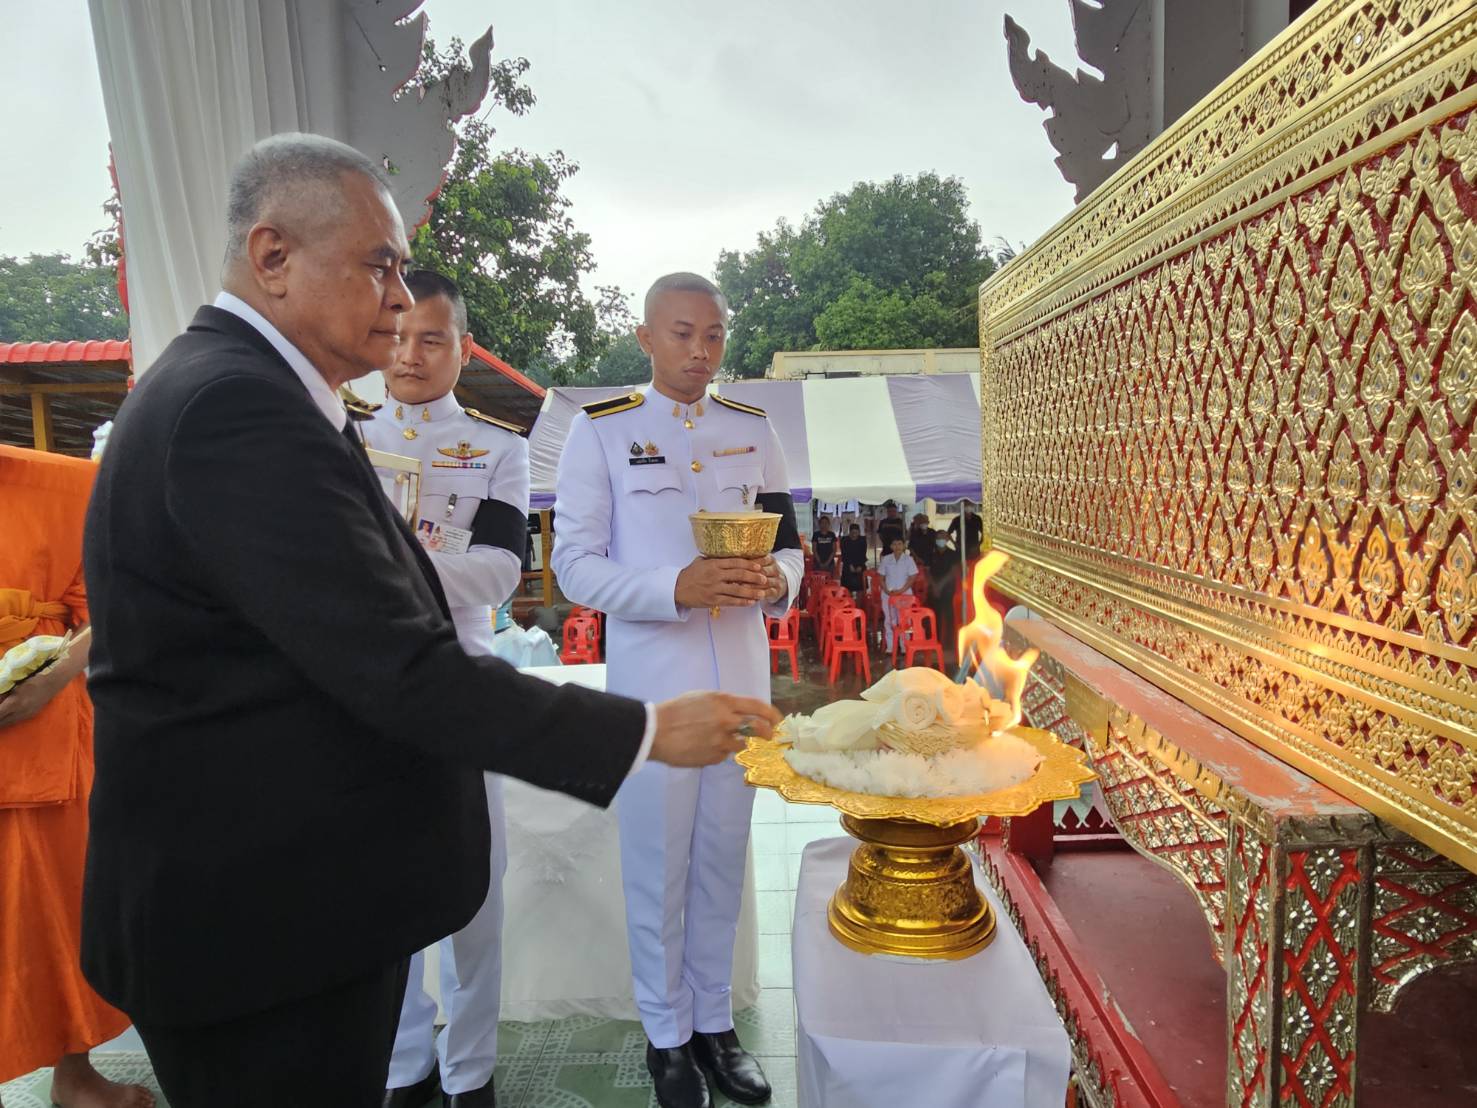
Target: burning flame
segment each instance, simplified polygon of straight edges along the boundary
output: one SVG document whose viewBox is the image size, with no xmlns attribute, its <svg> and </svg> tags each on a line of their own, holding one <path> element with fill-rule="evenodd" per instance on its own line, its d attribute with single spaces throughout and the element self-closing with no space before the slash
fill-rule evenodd
<svg viewBox="0 0 1477 1108">
<path fill-rule="evenodd" d="M 961 628 L 958 635 L 958 655 L 961 667 L 967 679 L 981 670 L 987 672 L 999 687 L 1010 714 L 996 730 L 1006 731 L 1016 726 L 1022 720 L 1021 701 L 1028 673 L 1040 653 L 1035 649 L 1028 649 L 1018 658 L 1013 658 L 1003 649 L 1003 619 L 988 602 L 986 588 L 989 579 L 1009 561 L 1009 555 L 993 550 L 976 565 L 971 584 L 975 616 L 972 623 Z"/>
</svg>

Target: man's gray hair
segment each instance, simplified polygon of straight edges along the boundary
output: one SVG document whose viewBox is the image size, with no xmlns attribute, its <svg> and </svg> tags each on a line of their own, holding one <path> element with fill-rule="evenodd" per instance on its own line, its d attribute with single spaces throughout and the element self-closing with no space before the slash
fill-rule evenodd
<svg viewBox="0 0 1477 1108">
<path fill-rule="evenodd" d="M 719 287 L 707 278 L 693 272 L 676 272 L 660 277 L 647 291 L 643 305 L 644 317 L 649 323 L 653 308 L 661 296 L 669 292 L 696 292 L 711 296 L 718 304 L 725 315 L 729 312 L 728 301 Z"/>
<path fill-rule="evenodd" d="M 289 132 L 270 136 L 258 142 L 239 160 L 233 171 L 228 191 L 226 265 L 244 251 L 247 235 L 272 203 L 286 197 L 302 196 L 325 185 L 337 185 L 345 173 L 360 173 L 391 192 L 389 177 L 381 166 L 355 148 L 325 136 L 307 133 Z"/>
</svg>

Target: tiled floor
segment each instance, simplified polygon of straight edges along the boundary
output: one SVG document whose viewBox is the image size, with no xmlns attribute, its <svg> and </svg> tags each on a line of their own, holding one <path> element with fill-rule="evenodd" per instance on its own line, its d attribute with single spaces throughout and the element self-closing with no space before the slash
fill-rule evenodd
<svg viewBox="0 0 1477 1108">
<path fill-rule="evenodd" d="M 756 797 L 752 835 L 755 858 L 761 994 L 757 1006 L 735 1015 L 740 1040 L 759 1057 L 774 1088 L 773 1108 L 796 1108 L 794 1009 L 791 987 L 790 931 L 801 850 L 812 840 L 843 834 L 833 809 L 789 804 L 772 791 L 761 790 Z M 540 1023 L 505 1023 L 501 1026 L 496 1081 L 500 1108 L 656 1108 L 644 1062 L 644 1037 L 639 1023 L 579 1017 Z M 50 1073 L 44 1070 L 0 1087 L 0 1102 L 7 1108 L 49 1108 Z M 147 1060 L 140 1052 L 98 1052 L 93 1056 L 99 1068 L 111 1078 L 154 1085 Z M 732 1103 L 719 1096 L 719 1105 Z"/>
</svg>

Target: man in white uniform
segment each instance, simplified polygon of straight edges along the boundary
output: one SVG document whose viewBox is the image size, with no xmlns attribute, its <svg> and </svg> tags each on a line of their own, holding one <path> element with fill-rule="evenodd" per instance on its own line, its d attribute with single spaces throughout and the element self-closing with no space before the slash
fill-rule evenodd
<svg viewBox="0 0 1477 1108">
<path fill-rule="evenodd" d="M 894 598 L 908 593 L 912 590 L 918 571 L 915 561 L 907 551 L 905 540 L 896 535 L 891 538 L 891 551 L 879 560 L 879 570 L 883 578 L 884 606 L 885 648 L 891 652 L 898 622 L 898 610 L 895 605 Z"/>
<path fill-rule="evenodd" d="M 569 599 L 607 612 L 607 689 L 650 699 L 693 689 L 722 690 L 768 700 L 770 683 L 764 614 L 783 615 L 798 590 L 804 565 L 781 445 L 764 412 L 708 393 L 726 342 L 728 308 L 718 288 L 694 273 L 661 278 L 647 295 L 638 340 L 652 362 L 653 383 L 625 397 L 588 406 L 571 427 L 558 472 L 553 566 Z M 648 1041 L 647 1061 L 662 1108 L 707 1108 L 711 1101 L 705 1071 L 728 1098 L 749 1105 L 767 1101 L 771 1090 L 757 1062 L 737 1043 L 730 1001 L 731 972 L 753 797 L 736 762 L 729 761 L 700 771 L 641 770 L 627 780 L 618 797 L 622 872 L 635 993 Z M 763 508 L 783 516 L 773 553 L 761 562 L 698 557 L 688 518 L 695 510 L 737 511 Z"/>
<path fill-rule="evenodd" d="M 442 276 L 425 270 L 410 273 L 405 281 L 416 302 L 403 318 L 396 362 L 385 374 L 387 401 L 362 427 L 367 444 L 377 450 L 420 459 L 422 469 L 415 531 L 426 545 L 445 592 L 459 640 L 470 654 L 493 654 L 494 611 L 510 597 L 520 580 L 526 539 L 529 492 L 528 450 L 521 429 L 459 405 L 453 390 L 472 353 L 465 306 L 456 284 Z M 484 774 L 492 834 L 490 889 L 486 901 L 468 925 L 439 944 L 441 996 L 449 1021 L 438 1042 L 435 1035 L 436 1004 L 423 988 L 424 954 L 413 956 L 384 1097 L 384 1108 L 418 1108 L 435 1094 L 438 1076 L 445 1106 L 480 1108 L 496 1104 L 493 1083 L 501 980 L 502 880 L 507 861 L 501 777 Z M 395 474 L 381 470 L 382 481 L 392 485 Z"/>
</svg>

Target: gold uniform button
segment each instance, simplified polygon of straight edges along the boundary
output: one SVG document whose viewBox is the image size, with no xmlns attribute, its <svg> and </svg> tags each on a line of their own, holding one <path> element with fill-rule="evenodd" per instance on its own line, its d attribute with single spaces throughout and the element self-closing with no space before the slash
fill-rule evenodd
<svg viewBox="0 0 1477 1108">
<path fill-rule="evenodd" d="M 691 468 L 693 472 L 697 473 L 702 471 L 702 464 L 698 461 L 693 461 L 691 464 Z"/>
</svg>

